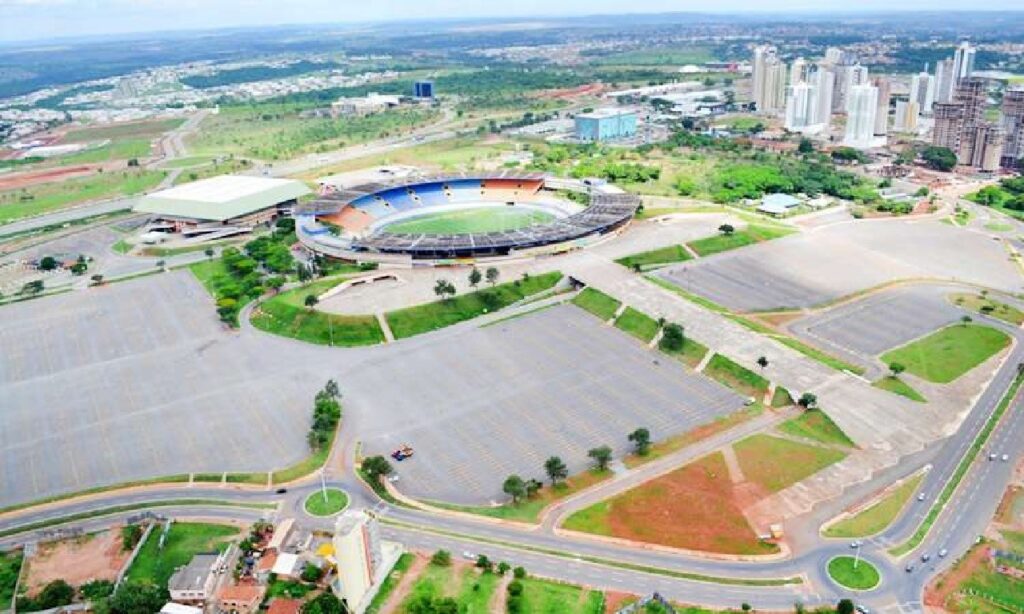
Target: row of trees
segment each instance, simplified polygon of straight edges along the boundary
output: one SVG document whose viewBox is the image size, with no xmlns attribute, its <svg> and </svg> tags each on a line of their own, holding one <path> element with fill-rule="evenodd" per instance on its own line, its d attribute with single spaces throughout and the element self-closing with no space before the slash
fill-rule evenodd
<svg viewBox="0 0 1024 614">
<path fill-rule="evenodd" d="M 151 614 L 158 611 L 167 601 L 169 596 L 165 590 L 147 583 L 125 582 L 116 591 L 113 583 L 108 580 L 93 580 L 82 585 L 77 589 L 61 578 L 50 582 L 34 597 L 19 596 L 16 605 L 18 611 L 28 612 L 52 609 L 72 604 L 76 599 L 92 604 L 92 611 L 98 614 Z"/>
<path fill-rule="evenodd" d="M 341 418 L 342 413 L 340 403 L 341 393 L 335 380 L 330 379 L 322 390 L 316 394 L 314 402 L 313 420 L 308 435 L 308 441 L 311 449 L 320 450 L 332 440 L 334 432 Z"/>
<path fill-rule="evenodd" d="M 289 246 L 294 240 L 294 219 L 280 219 L 272 233 L 246 243 L 242 250 L 231 246 L 222 250 L 220 259 L 227 274 L 215 277 L 212 284 L 217 298 L 217 309 L 222 321 L 236 327 L 238 314 L 244 303 L 259 296 L 268 289 L 279 290 L 286 281 L 285 275 L 296 271 L 296 263 L 289 250 Z M 213 257 L 213 249 L 206 249 L 207 257 Z"/>
<path fill-rule="evenodd" d="M 500 275 L 500 271 L 494 267 L 490 267 L 486 269 L 485 273 L 481 273 L 479 269 L 474 267 L 468 275 L 468 284 L 475 290 L 484 279 L 493 288 L 498 282 Z M 441 278 L 436 281 L 433 290 L 436 296 L 443 301 L 454 297 L 457 293 L 457 288 L 451 281 Z"/>
</svg>

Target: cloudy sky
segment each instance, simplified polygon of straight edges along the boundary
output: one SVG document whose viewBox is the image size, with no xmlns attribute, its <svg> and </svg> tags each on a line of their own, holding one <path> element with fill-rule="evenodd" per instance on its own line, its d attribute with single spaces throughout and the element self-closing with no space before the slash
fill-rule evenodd
<svg viewBox="0 0 1024 614">
<path fill-rule="evenodd" d="M 965 5 L 962 0 L 765 0 L 508 0 L 499 2 L 479 0 L 374 0 L 367 2 L 352 0 L 0 0 L 0 42 L 101 34 L 324 22 L 348 22 L 469 16 L 473 17 L 540 16 L 636 12 L 690 11 L 727 12 L 815 11 L 930 10 L 957 9 L 964 10 L 998 10 L 1021 9 L 1020 0 L 981 0 Z"/>
</svg>

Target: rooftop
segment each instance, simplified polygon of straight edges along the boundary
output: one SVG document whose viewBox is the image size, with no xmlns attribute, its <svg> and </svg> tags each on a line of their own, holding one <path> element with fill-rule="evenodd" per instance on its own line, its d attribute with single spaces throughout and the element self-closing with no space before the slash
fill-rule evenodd
<svg viewBox="0 0 1024 614">
<path fill-rule="evenodd" d="M 219 557 L 217 554 L 196 554 L 188 563 L 173 573 L 168 582 L 168 591 L 198 591 L 203 590 L 207 579 Z"/>
<path fill-rule="evenodd" d="M 202 614 L 202 609 L 173 602 L 169 602 L 164 605 L 160 611 L 160 614 Z"/>
<path fill-rule="evenodd" d="M 230 585 L 222 587 L 218 595 L 219 599 L 223 601 L 248 602 L 256 600 L 261 600 L 266 590 L 265 586 L 257 585 Z"/>
<path fill-rule="evenodd" d="M 301 182 L 293 180 L 250 176 L 223 175 L 167 189 L 144 197 L 134 210 L 138 212 L 159 214 L 170 217 L 222 221 L 265 209 L 310 193 L 309 189 Z"/>
<path fill-rule="evenodd" d="M 278 597 L 272 601 L 266 613 L 267 614 L 299 614 L 302 603 L 302 600 L 282 598 Z"/>
<path fill-rule="evenodd" d="M 287 576 L 292 575 L 295 571 L 299 558 L 297 554 L 289 553 L 279 553 L 272 569 L 272 573 Z"/>
<path fill-rule="evenodd" d="M 590 112 L 576 114 L 576 118 L 593 119 L 599 119 L 615 117 L 630 114 L 635 114 L 635 110 L 627 108 L 609 107 L 605 107 L 596 109 Z"/>
</svg>

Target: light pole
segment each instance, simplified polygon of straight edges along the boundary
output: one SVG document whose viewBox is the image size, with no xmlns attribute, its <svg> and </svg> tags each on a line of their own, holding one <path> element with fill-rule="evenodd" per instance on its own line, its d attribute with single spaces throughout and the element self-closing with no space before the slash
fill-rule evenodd
<svg viewBox="0 0 1024 614">
<path fill-rule="evenodd" d="M 859 559 L 862 543 L 858 540 L 855 555 L 855 560 L 853 565 L 853 569 L 857 569 L 859 563 Z"/>
<path fill-rule="evenodd" d="M 326 491 L 325 476 L 324 468 L 322 466 L 320 471 L 321 485 L 321 489 L 324 502 L 326 504 L 328 500 Z"/>
</svg>

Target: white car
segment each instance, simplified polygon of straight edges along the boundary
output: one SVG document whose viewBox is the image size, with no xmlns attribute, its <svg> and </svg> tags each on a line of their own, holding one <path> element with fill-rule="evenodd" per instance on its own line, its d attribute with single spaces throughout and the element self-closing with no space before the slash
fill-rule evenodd
<svg viewBox="0 0 1024 614">
<path fill-rule="evenodd" d="M 923 492 L 918 495 L 918 501 L 924 501 L 925 499 L 925 492 L 924 494 Z"/>
<path fill-rule="evenodd" d="M 1010 459 L 1009 458 L 1007 454 L 1003 454 L 1001 457 L 1002 462 L 1006 462 Z"/>
<path fill-rule="evenodd" d="M 478 556 L 469 551 L 465 551 L 461 555 L 467 560 L 477 561 Z"/>
<path fill-rule="evenodd" d="M 938 552 L 938 557 L 943 558 L 948 554 L 948 550 L 944 548 Z"/>
</svg>

